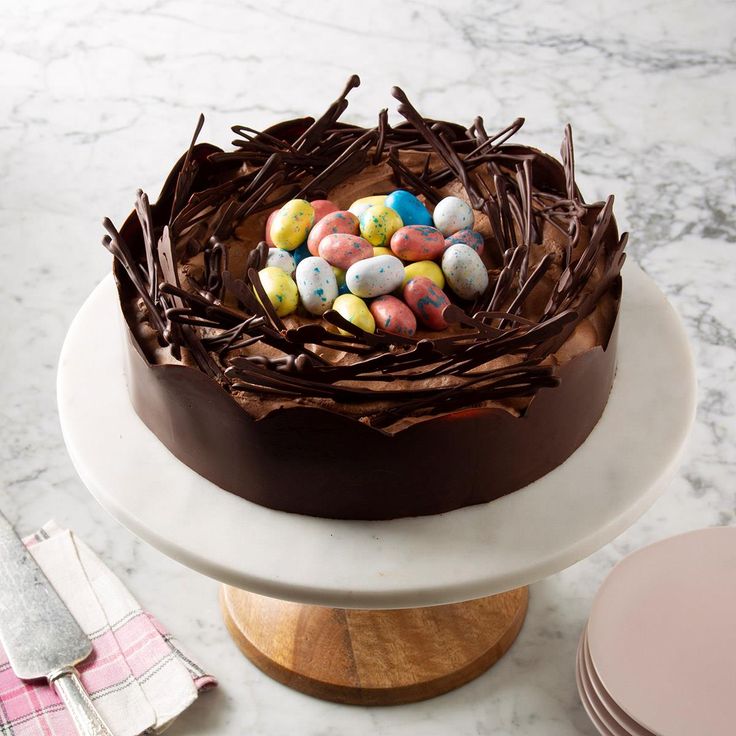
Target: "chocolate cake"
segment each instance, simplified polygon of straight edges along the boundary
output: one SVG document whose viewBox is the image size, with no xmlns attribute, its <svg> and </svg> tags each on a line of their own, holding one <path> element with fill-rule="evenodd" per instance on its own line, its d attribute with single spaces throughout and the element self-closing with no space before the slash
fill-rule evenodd
<svg viewBox="0 0 736 736">
<path fill-rule="evenodd" d="M 355 75 L 321 117 L 289 120 L 259 132 L 244 125 L 234 125 L 233 151 L 197 141 L 202 117 L 189 148 L 170 173 L 155 205 L 139 190 L 134 211 L 119 230 L 107 219 L 103 243 L 111 252 L 124 325 L 127 379 L 132 406 L 146 425 L 178 459 L 225 490 L 272 509 L 340 519 L 383 519 L 440 513 L 493 500 L 525 486 L 565 461 L 593 430 L 606 405 L 615 374 L 617 322 L 626 235 L 619 237 L 612 211 L 613 199 L 586 205 L 575 183 L 572 130 L 565 128 L 561 162 L 533 148 L 509 142 L 523 124 L 522 118 L 491 134 L 478 116 L 469 127 L 422 117 L 399 88 L 392 89 L 404 122 L 392 126 L 384 109 L 372 129 L 340 122 L 349 91 L 360 84 Z M 302 308 L 280 317 L 263 283 L 268 256 L 266 218 L 291 200 L 328 200 L 342 211 L 362 197 L 388 194 L 398 189 L 414 194 L 430 210 L 450 195 L 469 203 L 489 285 L 470 299 L 448 290 L 438 330 L 421 323 L 410 335 L 362 328 L 332 307 L 317 316 Z"/>
</svg>

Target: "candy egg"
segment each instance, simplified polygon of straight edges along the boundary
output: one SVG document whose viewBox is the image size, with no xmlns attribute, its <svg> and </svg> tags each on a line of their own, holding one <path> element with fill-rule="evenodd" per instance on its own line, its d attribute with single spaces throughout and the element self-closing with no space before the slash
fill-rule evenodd
<svg viewBox="0 0 736 736">
<path fill-rule="evenodd" d="M 311 204 L 305 200 L 299 199 L 293 199 L 283 205 L 274 218 L 269 229 L 269 233 L 274 246 L 290 251 L 295 249 L 305 241 L 314 220 L 314 210 Z"/>
<path fill-rule="evenodd" d="M 279 268 L 284 271 L 287 275 L 291 275 L 296 268 L 295 258 L 287 251 L 273 247 L 268 250 L 266 266 Z"/>
<path fill-rule="evenodd" d="M 416 331 L 416 318 L 408 306 L 394 296 L 384 295 L 372 301 L 369 308 L 374 318 L 376 326 L 385 332 L 392 334 L 409 337 L 413 336 Z"/>
<path fill-rule="evenodd" d="M 314 211 L 314 220 L 313 224 L 315 224 L 329 214 L 337 211 L 340 209 L 334 203 L 329 200 L 321 199 L 323 200 L 314 200 L 310 201 Z"/>
<path fill-rule="evenodd" d="M 438 288 L 443 289 L 445 285 L 445 278 L 441 268 L 438 264 L 433 261 L 419 261 L 405 265 L 405 273 L 403 285 L 413 278 L 421 276 L 430 279 Z"/>
<path fill-rule="evenodd" d="M 386 246 L 390 241 L 394 233 L 401 228 L 403 224 L 400 217 L 394 210 L 379 204 L 371 206 L 360 215 L 360 234 L 374 246 Z"/>
<path fill-rule="evenodd" d="M 353 202 L 348 209 L 354 215 L 359 218 L 365 210 L 374 205 L 383 205 L 387 195 L 376 195 L 361 198 Z"/>
<path fill-rule="evenodd" d="M 474 218 L 473 212 L 468 203 L 456 196 L 448 196 L 441 200 L 436 206 L 433 215 L 435 227 L 440 230 L 445 237 L 449 236 L 461 230 L 473 228 Z"/>
<path fill-rule="evenodd" d="M 442 268 L 449 286 L 460 298 L 468 300 L 475 298 L 485 291 L 489 282 L 488 272 L 480 256 L 470 246 L 463 244 L 456 244 L 450 246 L 442 256 Z"/>
<path fill-rule="evenodd" d="M 275 247 L 270 235 L 270 230 L 274 219 L 280 210 L 276 209 L 270 213 L 267 219 L 265 227 L 265 239 L 269 247 Z"/>
<path fill-rule="evenodd" d="M 308 236 L 307 243 L 310 253 L 316 257 L 318 254 L 318 247 L 321 240 L 331 234 L 344 233 L 358 235 L 360 230 L 358 218 L 353 214 L 347 211 L 336 211 L 325 216 L 324 218 L 314 225 Z"/>
<path fill-rule="evenodd" d="M 340 268 L 333 265 L 332 270 L 335 276 L 338 287 L 345 284 L 345 276 L 346 272 L 345 269 Z"/>
<path fill-rule="evenodd" d="M 386 255 L 394 255 L 391 249 L 384 246 L 373 246 L 373 256 Z"/>
<path fill-rule="evenodd" d="M 333 266 L 332 265 L 332 270 L 335 275 L 338 287 L 338 295 L 345 294 L 350 293 L 350 292 L 345 281 L 346 271 L 343 269 Z"/>
<path fill-rule="evenodd" d="M 370 243 L 360 236 L 344 233 L 335 233 L 322 238 L 318 247 L 319 256 L 323 258 L 329 263 L 342 269 L 347 269 L 357 261 L 373 257 L 373 249 Z"/>
<path fill-rule="evenodd" d="M 445 239 L 441 232 L 434 227 L 422 225 L 410 225 L 399 228 L 391 237 L 390 246 L 395 255 L 404 260 L 412 261 L 433 260 L 440 257 L 445 249 Z"/>
<path fill-rule="evenodd" d="M 321 315 L 331 307 L 338 295 L 338 288 L 336 278 L 329 263 L 322 258 L 310 256 L 302 260 L 296 268 L 296 284 L 302 304 L 309 313 L 315 315 Z"/>
<path fill-rule="evenodd" d="M 351 293 L 364 298 L 368 298 L 390 293 L 399 287 L 402 283 L 404 275 L 404 267 L 400 260 L 392 255 L 382 255 L 355 262 L 346 272 L 346 283 Z"/>
<path fill-rule="evenodd" d="M 417 277 L 412 279 L 404 286 L 403 297 L 405 302 L 423 325 L 434 330 L 442 330 L 447 327 L 447 323 L 442 315 L 444 310 L 450 303 L 446 294 L 429 279 L 425 277 Z"/>
<path fill-rule="evenodd" d="M 467 245 L 472 248 L 481 256 L 484 248 L 484 239 L 482 233 L 469 229 L 463 229 L 446 238 L 445 243 L 446 247 L 460 243 Z"/>
<path fill-rule="evenodd" d="M 404 225 L 425 225 L 429 226 L 433 225 L 433 219 L 426 207 L 416 196 L 405 190 L 395 190 L 388 195 L 384 203 L 388 207 L 394 209 L 400 216 Z"/>
<path fill-rule="evenodd" d="M 333 305 L 333 309 L 339 313 L 344 318 L 364 331 L 370 333 L 375 333 L 375 321 L 365 302 L 358 297 L 352 294 L 344 294 L 337 297 Z M 344 335 L 351 335 L 347 331 L 340 329 L 339 332 Z"/>
<path fill-rule="evenodd" d="M 290 252 L 293 258 L 296 266 L 305 258 L 310 256 L 310 251 L 308 250 L 307 243 L 304 243 L 296 249 Z"/>
<path fill-rule="evenodd" d="M 297 287 L 292 278 L 279 267 L 269 266 L 259 271 L 258 275 L 262 286 L 269 300 L 275 309 L 278 316 L 282 317 L 292 313 L 298 306 L 298 292 Z"/>
</svg>

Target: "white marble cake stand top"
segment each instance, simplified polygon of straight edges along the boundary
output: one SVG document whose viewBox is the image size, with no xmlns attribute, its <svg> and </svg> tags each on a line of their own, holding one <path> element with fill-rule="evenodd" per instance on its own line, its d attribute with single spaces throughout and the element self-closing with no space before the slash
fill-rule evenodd
<svg viewBox="0 0 736 736">
<path fill-rule="evenodd" d="M 498 500 L 436 516 L 376 522 L 328 520 L 274 511 L 238 498 L 207 481 L 171 455 L 136 415 L 128 398 L 118 324 L 121 320 L 112 277 L 106 278 L 90 295 L 70 327 L 61 355 L 58 377 L 59 414 L 67 447 L 77 471 L 95 498 L 127 528 L 166 554 L 210 577 L 257 593 L 307 603 L 344 607 L 385 608 L 442 604 L 489 595 L 539 580 L 580 560 L 610 541 L 638 518 L 661 493 L 674 470 L 694 416 L 695 380 L 691 355 L 679 318 L 654 283 L 634 264 L 626 264 L 621 314 L 618 373 L 605 413 L 585 443 L 560 467 L 527 487 Z"/>
</svg>

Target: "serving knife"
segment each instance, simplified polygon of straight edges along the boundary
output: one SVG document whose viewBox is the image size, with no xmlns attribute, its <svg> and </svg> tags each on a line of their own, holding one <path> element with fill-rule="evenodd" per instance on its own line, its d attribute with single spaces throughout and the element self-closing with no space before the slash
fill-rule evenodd
<svg viewBox="0 0 736 736">
<path fill-rule="evenodd" d="M 94 706 L 80 681 L 75 665 L 86 659 L 92 651 L 92 644 L 5 517 L 0 512 L 0 639 L 14 673 L 22 680 L 46 679 L 55 689 L 64 704 L 81 736 L 113 736 Z"/>
</svg>

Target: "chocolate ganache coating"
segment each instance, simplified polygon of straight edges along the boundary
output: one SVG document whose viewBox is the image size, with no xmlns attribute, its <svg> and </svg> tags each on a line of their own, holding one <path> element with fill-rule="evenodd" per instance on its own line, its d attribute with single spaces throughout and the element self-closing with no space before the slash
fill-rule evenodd
<svg viewBox="0 0 736 736">
<path fill-rule="evenodd" d="M 334 518 L 379 519 L 438 513 L 494 499 L 524 486 L 559 465 L 584 441 L 605 408 L 615 372 L 617 319 L 626 234 L 619 237 L 612 211 L 613 199 L 586 205 L 575 183 L 572 133 L 565 128 L 561 163 L 535 149 L 507 142 L 523 124 L 522 118 L 489 135 L 479 117 L 468 127 L 422 118 L 399 88 L 392 91 L 405 122 L 391 127 L 384 109 L 373 129 L 338 122 L 358 77 L 352 77 L 341 95 L 320 118 L 287 121 L 261 132 L 237 125 L 233 152 L 197 142 L 201 117 L 190 146 L 169 175 L 155 205 L 139 190 L 135 208 L 119 232 L 108 219 L 103 243 L 115 256 L 114 270 L 125 324 L 128 384 L 132 402 L 139 416 L 176 457 L 226 490 L 274 509 Z M 489 272 L 489 288 L 472 303 L 452 297 L 443 315 L 449 327 L 441 332 L 419 331 L 412 337 L 364 332 L 330 309 L 320 319 L 303 312 L 279 318 L 265 293 L 257 272 L 265 266 L 268 248 L 263 238 L 267 215 L 292 198 L 329 199 L 344 210 L 359 197 L 388 193 L 399 187 L 415 193 L 430 207 L 450 194 L 469 202 L 484 240 L 483 260 Z"/>
</svg>

